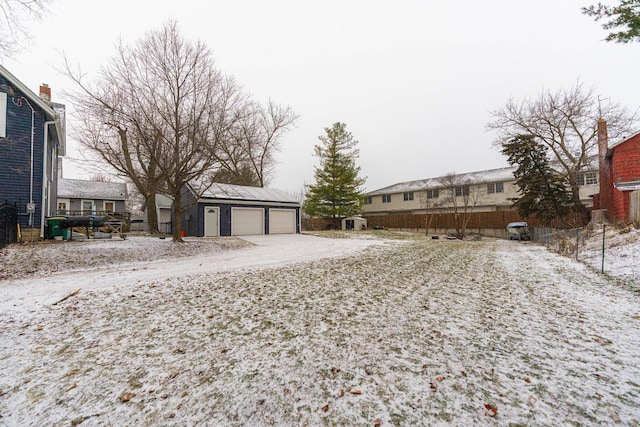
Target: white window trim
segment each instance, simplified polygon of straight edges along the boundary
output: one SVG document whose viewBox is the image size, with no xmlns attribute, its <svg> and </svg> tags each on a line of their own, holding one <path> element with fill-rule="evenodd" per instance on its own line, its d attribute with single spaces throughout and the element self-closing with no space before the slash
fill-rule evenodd
<svg viewBox="0 0 640 427">
<path fill-rule="evenodd" d="M 103 209 L 101 209 L 105 212 L 107 212 L 106 204 L 108 203 L 112 203 L 113 204 L 113 208 L 112 212 L 115 212 L 116 204 L 116 202 L 114 201 L 108 200 L 104 200 L 103 203 Z"/>
<path fill-rule="evenodd" d="M 7 93 L 0 92 L 0 138 L 5 138 L 6 136 L 7 109 Z"/>
<path fill-rule="evenodd" d="M 95 205 L 94 200 L 82 199 L 81 201 L 80 210 L 84 216 L 85 210 L 84 208 L 85 202 L 90 202 L 91 204 L 91 212 L 89 213 L 93 214 L 95 211 Z"/>
<path fill-rule="evenodd" d="M 71 206 L 70 199 L 65 199 L 59 198 L 58 200 L 57 198 L 56 209 L 56 213 L 59 209 L 59 204 L 61 203 L 65 203 L 66 205 L 65 211 L 69 211 Z"/>
</svg>

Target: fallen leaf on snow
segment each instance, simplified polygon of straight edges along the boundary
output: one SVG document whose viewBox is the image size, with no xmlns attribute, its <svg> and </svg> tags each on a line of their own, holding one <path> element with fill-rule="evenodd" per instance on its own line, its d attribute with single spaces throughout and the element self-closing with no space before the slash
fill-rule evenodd
<svg viewBox="0 0 640 427">
<path fill-rule="evenodd" d="M 494 417 L 496 416 L 498 412 L 498 408 L 497 407 L 490 404 L 486 404 L 484 405 L 486 410 L 485 413 L 485 415 L 489 416 Z"/>
<path fill-rule="evenodd" d="M 349 391 L 351 394 L 358 395 L 362 394 L 362 391 L 358 389 L 350 389 L 350 391 Z"/>
<path fill-rule="evenodd" d="M 531 384 L 531 379 L 528 377 L 524 379 L 525 382 L 529 384 L 530 382 Z"/>
<path fill-rule="evenodd" d="M 326 405 L 321 408 L 323 412 L 327 412 L 329 410 L 329 406 L 328 404 Z"/>
<path fill-rule="evenodd" d="M 382 420 L 378 418 L 379 419 L 375 419 L 373 425 L 375 427 L 380 427 L 382 424 Z"/>
<path fill-rule="evenodd" d="M 68 392 L 73 389 L 77 387 L 77 383 L 74 382 L 73 384 L 69 386 L 66 390 L 66 392 Z M 0 397 L 2 394 L 3 393 L 0 393 Z"/>
<path fill-rule="evenodd" d="M 132 398 L 136 396 L 136 394 L 131 392 L 123 392 L 125 393 L 121 394 L 120 399 L 121 402 L 127 402 L 131 400 Z"/>
<path fill-rule="evenodd" d="M 436 378 L 436 379 L 438 382 L 442 382 L 444 379 L 445 378 L 441 375 L 438 375 Z"/>
</svg>

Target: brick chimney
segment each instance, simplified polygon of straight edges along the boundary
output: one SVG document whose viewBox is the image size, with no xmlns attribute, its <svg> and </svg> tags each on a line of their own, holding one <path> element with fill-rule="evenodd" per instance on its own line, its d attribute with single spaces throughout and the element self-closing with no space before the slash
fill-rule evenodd
<svg viewBox="0 0 640 427">
<path fill-rule="evenodd" d="M 40 87 L 39 91 L 39 95 L 40 99 L 49 105 L 51 104 L 51 88 L 45 83 L 43 83 Z"/>
<path fill-rule="evenodd" d="M 599 156 L 599 186 L 600 190 L 599 197 L 599 209 L 610 211 L 611 207 L 613 185 L 611 179 L 611 166 L 610 161 L 607 157 L 608 147 L 608 138 L 606 121 L 603 119 L 599 119 L 597 126 L 597 136 Z"/>
</svg>

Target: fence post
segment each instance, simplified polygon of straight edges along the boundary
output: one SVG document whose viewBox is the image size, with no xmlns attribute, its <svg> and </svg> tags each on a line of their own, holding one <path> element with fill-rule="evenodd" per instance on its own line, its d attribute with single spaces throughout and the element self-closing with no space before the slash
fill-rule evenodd
<svg viewBox="0 0 640 427">
<path fill-rule="evenodd" d="M 576 231 L 576 261 L 578 261 L 579 247 L 579 238 L 580 228 L 577 228 Z"/>
<path fill-rule="evenodd" d="M 605 253 L 605 238 L 606 224 L 603 224 L 603 228 L 602 247 L 602 260 L 601 273 L 604 273 Z"/>
</svg>

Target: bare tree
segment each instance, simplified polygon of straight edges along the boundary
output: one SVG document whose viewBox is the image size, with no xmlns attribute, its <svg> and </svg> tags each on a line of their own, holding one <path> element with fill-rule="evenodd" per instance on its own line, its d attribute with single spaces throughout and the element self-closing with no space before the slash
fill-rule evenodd
<svg viewBox="0 0 640 427">
<path fill-rule="evenodd" d="M 437 212 L 440 211 L 447 200 L 446 197 L 440 198 L 440 188 L 429 187 L 420 193 L 420 207 L 425 210 L 425 219 L 424 223 L 425 229 L 425 234 L 428 235 Z"/>
<path fill-rule="evenodd" d="M 549 148 L 551 164 L 558 173 L 566 177 L 567 186 L 571 187 L 574 209 L 588 220 L 589 212 L 580 199 L 577 176 L 581 169 L 589 165 L 597 150 L 597 123 L 600 118 L 607 120 L 610 135 L 613 139 L 621 137 L 631 130 L 637 116 L 618 104 L 601 99 L 596 94 L 594 88 L 586 88 L 578 81 L 573 87 L 555 92 L 545 91 L 536 98 L 526 98 L 521 101 L 509 100 L 504 107 L 492 112 L 493 119 L 486 128 L 498 131 L 496 144 L 500 149 L 506 143 L 519 135 L 530 135 L 541 142 Z"/>
<path fill-rule="evenodd" d="M 454 216 L 454 225 L 456 232 L 456 238 L 461 239 L 465 238 L 467 226 L 473 211 L 479 199 L 482 190 L 480 186 L 472 179 L 463 175 L 457 175 L 452 173 L 439 178 L 445 197 L 444 203 L 448 204 L 449 209 Z"/>
<path fill-rule="evenodd" d="M 182 202 L 185 192 L 192 191 L 196 201 L 210 184 L 210 173 L 217 163 L 215 155 L 216 147 L 230 132 L 231 127 L 238 117 L 236 107 L 240 94 L 238 85 L 215 68 L 210 50 L 201 42 L 189 42 L 182 37 L 175 22 L 169 22 L 160 29 L 149 33 L 133 46 L 125 46 L 121 41 L 116 50 L 116 56 L 101 71 L 100 82 L 94 87 L 84 84 L 82 73 L 72 71 L 67 62 L 66 71 L 76 84 L 77 90 L 73 98 L 83 115 L 84 133 L 83 143 L 100 154 L 102 158 L 121 174 L 130 178 L 147 202 L 149 213 L 155 214 L 155 195 L 160 192 L 165 193 L 173 199 L 174 211 L 172 227 L 173 241 L 181 243 L 180 226 L 182 217 L 189 207 Z"/>
<path fill-rule="evenodd" d="M 25 25 L 25 22 L 31 22 L 35 20 L 40 20 L 47 9 L 48 0 L 0 0 L 0 53 L 3 56 L 10 56 L 16 53 L 24 47 L 26 41 L 30 40 L 30 34 Z"/>
<path fill-rule="evenodd" d="M 268 184 L 275 162 L 275 154 L 279 151 L 282 137 L 294 125 L 299 116 L 289 107 L 280 106 L 270 101 L 264 106 L 250 99 L 245 99 L 241 114 L 230 131 L 230 138 L 225 139 L 226 143 L 220 144 L 217 148 L 217 157 L 221 165 L 221 176 L 233 178 L 241 183 L 263 187 Z"/>
</svg>

